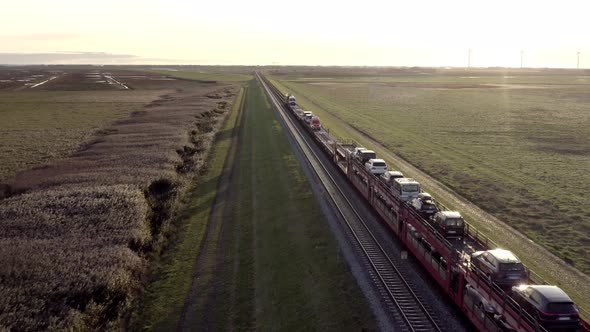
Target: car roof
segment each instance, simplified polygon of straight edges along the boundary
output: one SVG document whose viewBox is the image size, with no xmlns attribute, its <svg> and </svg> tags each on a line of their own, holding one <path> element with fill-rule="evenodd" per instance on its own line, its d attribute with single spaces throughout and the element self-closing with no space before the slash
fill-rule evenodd
<svg viewBox="0 0 590 332">
<path fill-rule="evenodd" d="M 363 148 L 362 153 L 375 153 L 373 150 L 364 149 Z"/>
<path fill-rule="evenodd" d="M 442 212 L 438 212 L 445 218 L 461 218 L 461 216 L 460 212 L 456 211 L 440 211 Z"/>
<path fill-rule="evenodd" d="M 573 302 L 569 296 L 562 290 L 558 287 L 549 285 L 531 285 L 530 288 L 534 289 L 540 293 L 544 298 L 550 302 Z"/>
<path fill-rule="evenodd" d="M 506 263 L 513 262 L 517 263 L 521 261 L 511 252 L 511 251 L 503 249 L 494 249 L 492 250 L 488 250 L 487 252 L 491 254 L 497 259 L 501 262 Z"/>
<path fill-rule="evenodd" d="M 370 159 L 369 162 L 381 162 L 385 163 L 386 162 L 382 159 Z"/>
<path fill-rule="evenodd" d="M 400 184 L 405 183 L 414 183 L 418 184 L 418 182 L 412 178 L 398 178 L 393 181 L 399 182 Z"/>
<path fill-rule="evenodd" d="M 391 176 L 399 175 L 403 176 L 402 172 L 398 171 L 389 171 L 384 174 L 389 174 Z"/>
</svg>

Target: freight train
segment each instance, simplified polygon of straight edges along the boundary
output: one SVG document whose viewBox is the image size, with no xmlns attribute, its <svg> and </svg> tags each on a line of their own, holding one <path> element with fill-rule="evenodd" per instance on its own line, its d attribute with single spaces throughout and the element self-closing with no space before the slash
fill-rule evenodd
<svg viewBox="0 0 590 332">
<path fill-rule="evenodd" d="M 373 208 L 385 223 L 415 256 L 448 296 L 465 314 L 479 331 L 550 331 L 561 330 L 590 332 L 590 324 L 581 318 L 578 311 L 573 303 L 567 303 L 568 296 L 556 286 L 547 286 L 543 280 L 530 275 L 528 271 L 510 251 L 496 249 L 495 244 L 462 219 L 459 212 L 449 211 L 438 203 L 436 214 L 421 213 L 411 201 L 425 199 L 426 205 L 433 205 L 434 199 L 426 193 L 419 195 L 419 184 L 413 179 L 395 178 L 391 184 L 386 174 L 378 176 L 366 168 L 362 154 L 365 150 L 350 142 L 341 142 L 322 128 L 314 128 L 306 120 L 305 111 L 297 105 L 295 97 L 289 94 L 285 96 L 267 81 L 273 93 L 284 100 L 284 106 L 299 122 Z M 527 301 L 527 296 L 540 302 L 561 299 L 563 307 L 555 308 L 554 312 L 540 305 L 536 307 Z M 493 257 L 506 260 L 502 263 L 495 263 L 500 269 L 494 273 L 483 269 L 486 264 L 493 266 Z M 515 286 L 520 283 L 544 286 Z M 476 258 L 482 260 L 484 264 L 473 264 Z M 448 225 L 444 222 L 445 217 L 455 223 Z"/>
</svg>

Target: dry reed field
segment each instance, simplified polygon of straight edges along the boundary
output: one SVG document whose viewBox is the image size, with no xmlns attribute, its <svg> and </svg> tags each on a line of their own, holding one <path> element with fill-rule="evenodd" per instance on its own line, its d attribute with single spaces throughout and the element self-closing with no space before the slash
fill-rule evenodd
<svg viewBox="0 0 590 332">
<path fill-rule="evenodd" d="M 159 245 L 167 222 L 174 209 L 175 201 L 194 172 L 203 167 L 207 151 L 237 91 L 236 85 L 184 83 L 183 87 L 156 100 L 99 131 L 75 153 L 58 161 L 22 172 L 2 184 L 0 207 L 0 329 L 19 330 L 97 330 L 117 328 L 120 318 L 126 315 L 132 298 L 141 288 L 149 252 Z"/>
</svg>

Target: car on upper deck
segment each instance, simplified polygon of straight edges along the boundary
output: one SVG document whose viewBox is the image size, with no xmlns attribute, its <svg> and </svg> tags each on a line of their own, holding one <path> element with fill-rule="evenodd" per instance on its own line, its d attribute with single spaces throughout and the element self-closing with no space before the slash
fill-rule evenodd
<svg viewBox="0 0 590 332">
<path fill-rule="evenodd" d="M 525 283 L 528 281 L 529 274 L 523 263 L 511 251 L 502 249 L 495 249 L 491 250 L 474 252 L 471 256 L 471 266 L 475 268 L 475 272 L 485 277 L 496 284 L 501 287 L 510 289 L 510 287 Z"/>
<path fill-rule="evenodd" d="M 429 193 L 422 192 L 424 193 L 419 193 L 417 197 L 410 201 L 410 205 L 415 209 L 417 213 L 426 218 L 433 216 L 437 211 L 438 213 L 438 208 L 434 200 Z"/>
<path fill-rule="evenodd" d="M 310 125 L 313 130 L 320 130 L 321 128 L 321 123 L 319 118 L 315 116 L 313 116 L 311 120 Z"/>
<path fill-rule="evenodd" d="M 296 99 L 293 95 L 287 94 L 285 97 L 285 104 L 291 106 L 295 106 L 296 104 Z"/>
<path fill-rule="evenodd" d="M 398 178 L 402 178 L 405 176 L 399 171 L 387 171 L 380 176 L 380 178 L 386 185 L 390 187 L 393 185 L 393 181 Z"/>
<path fill-rule="evenodd" d="M 463 238 L 465 230 L 465 224 L 464 220 L 461 215 L 458 211 L 440 211 L 435 213 L 432 219 L 436 226 L 446 238 L 457 238 L 461 240 Z"/>
<path fill-rule="evenodd" d="M 397 178 L 392 182 L 391 191 L 395 197 L 404 202 L 410 201 L 416 197 L 420 192 L 420 184 L 415 180 L 411 178 L 407 178 Z"/>
<path fill-rule="evenodd" d="M 375 152 L 374 151 L 363 148 L 355 148 L 354 152 L 353 153 L 353 158 L 357 159 L 358 160 L 363 164 L 364 164 L 371 159 L 376 159 L 377 157 Z"/>
<path fill-rule="evenodd" d="M 378 175 L 385 173 L 387 170 L 387 166 L 386 162 L 382 159 L 369 159 L 365 164 L 365 166 L 366 170 L 373 174 Z"/>
<path fill-rule="evenodd" d="M 548 331 L 577 331 L 579 326 L 580 320 L 579 311 L 575 304 L 567 294 L 557 286 L 545 285 L 523 285 L 512 287 L 512 298 L 543 327 Z"/>
</svg>

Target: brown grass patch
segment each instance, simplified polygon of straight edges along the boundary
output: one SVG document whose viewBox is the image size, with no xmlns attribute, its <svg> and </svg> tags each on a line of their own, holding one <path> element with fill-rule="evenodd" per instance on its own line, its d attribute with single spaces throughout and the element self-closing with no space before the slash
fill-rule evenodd
<svg viewBox="0 0 590 332">
<path fill-rule="evenodd" d="M 116 328 L 118 319 L 129 304 L 131 299 L 141 288 L 141 281 L 146 265 L 145 253 L 161 243 L 163 231 L 174 209 L 176 199 L 182 194 L 183 187 L 195 170 L 202 168 L 205 155 L 219 126 L 219 121 L 227 111 L 226 104 L 231 101 L 236 91 L 234 87 L 204 85 L 170 95 L 101 131 L 75 154 L 57 163 L 22 172 L 10 181 L 0 186 L 0 196 L 6 198 L 0 202 L 0 328 L 24 330 L 65 329 L 84 329 L 99 330 Z M 206 98 L 208 94 L 220 95 L 222 100 Z"/>
</svg>

